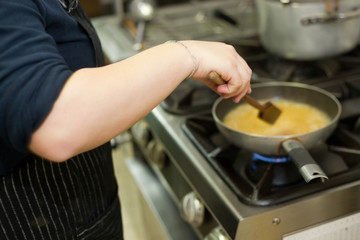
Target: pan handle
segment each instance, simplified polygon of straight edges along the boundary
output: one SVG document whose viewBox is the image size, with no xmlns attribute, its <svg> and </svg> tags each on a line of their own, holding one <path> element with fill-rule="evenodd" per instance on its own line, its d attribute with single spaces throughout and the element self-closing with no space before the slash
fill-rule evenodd
<svg viewBox="0 0 360 240">
<path fill-rule="evenodd" d="M 282 142 L 282 146 L 291 158 L 297 167 L 299 171 L 307 183 L 314 179 L 319 178 L 323 181 L 328 178 L 327 176 L 320 167 L 315 161 L 309 153 L 303 146 L 299 141 L 293 139 L 289 139 Z"/>
</svg>

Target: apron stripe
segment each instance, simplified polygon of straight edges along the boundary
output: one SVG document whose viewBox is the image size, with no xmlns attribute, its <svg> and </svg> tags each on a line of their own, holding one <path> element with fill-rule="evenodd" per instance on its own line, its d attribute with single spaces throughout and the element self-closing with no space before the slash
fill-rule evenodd
<svg viewBox="0 0 360 240">
<path fill-rule="evenodd" d="M 60 174 L 61 181 L 59 182 L 62 184 L 66 194 L 67 199 L 71 198 L 70 197 L 70 194 L 66 185 L 67 184 L 64 184 L 65 181 L 62 168 L 60 168 L 60 165 L 57 165 L 57 169 Z M 71 204 L 69 208 L 72 216 L 73 222 L 75 222 L 76 216 L 74 211 L 73 204 L 72 206 Z M 65 205 L 63 205 L 63 209 L 67 217 L 68 217 L 68 215 L 66 211 Z M 62 202 L 63 202 L 60 191 L 58 193 L 60 197 Z M 54 170 L 52 165 L 52 171 L 54 175 Z M 78 202 L 77 200 L 77 205 L 79 205 Z M 65 164 L 67 165 L 67 161 Z M 67 169 L 68 171 L 68 166 Z M 73 184 L 72 182 L 71 184 Z M 70 227 L 69 225 L 68 227 Z"/>
<path fill-rule="evenodd" d="M 70 195 L 72 193 L 72 197 L 73 195 L 75 199 L 76 206 L 69 205 L 72 207 L 70 207 L 75 216 L 77 215 L 81 220 L 83 218 L 81 217 L 80 217 L 82 212 L 80 208 L 78 192 L 74 189 L 76 189 L 74 183 L 73 179 L 70 172 L 69 165 L 69 161 L 73 161 L 71 160 L 65 162 L 65 165 L 69 179 L 70 184 L 69 188 L 71 188 L 72 191 L 71 192 L 69 191 L 66 190 L 67 194 L 69 194 L 68 197 L 68 199 L 70 199 Z M 65 187 L 65 189 L 68 189 L 66 186 L 65 182 L 62 178 L 63 181 L 62 181 Z M 77 210 L 77 214 L 75 213 L 74 208 Z M 76 222 L 75 220 L 74 218 L 74 222 Z M 60 166 L 59 167 L 60 169 Z"/>
<path fill-rule="evenodd" d="M 98 202 L 96 197 L 99 195 L 95 194 L 97 192 L 101 192 L 101 189 L 97 190 L 95 187 L 95 181 L 98 181 L 98 179 L 96 179 L 96 174 L 91 181 L 86 181 L 88 189 L 89 197 L 90 202 L 94 203 L 95 210 L 96 209 L 100 209 L 100 205 L 101 206 Z M 97 170 L 93 169 L 90 169 L 89 165 L 89 161 L 92 162 L 92 157 L 90 153 L 87 161 L 85 157 L 83 154 L 81 155 L 84 159 L 84 167 L 86 168 L 87 172 L 93 172 Z M 84 173 L 83 173 L 84 175 L 86 174 Z M 91 184 L 88 184 L 89 183 Z"/>
<path fill-rule="evenodd" d="M 49 178 L 47 170 L 44 165 L 45 160 L 42 161 L 42 166 L 46 182 L 46 185 L 48 189 L 51 199 L 54 203 L 56 202 L 54 197 L 53 190 L 53 189 L 57 189 L 58 191 L 58 185 L 56 179 L 52 179 L 54 180 L 52 186 L 53 187 L 50 187 Z M 53 214 L 58 216 L 55 218 L 59 218 L 61 217 L 59 212 L 58 205 L 59 204 L 54 204 L 55 210 L 57 212 Z M 62 221 L 60 221 L 61 228 L 64 230 L 61 230 L 65 232 L 66 230 Z M 64 204 L 61 200 L 61 194 L 59 195 L 60 199 L 60 205 L 64 206 Z M 51 173 L 50 177 L 54 177 L 56 175 L 52 174 Z M 66 219 L 68 219 L 67 213 L 65 210 Z M 52 163 L 50 166 L 51 170 L 53 170 Z M 56 226 L 56 230 L 57 228 L 56 224 L 54 221 L 54 225 Z M 65 235 L 65 239 L 67 239 L 66 237 Z M 58 238 L 60 239 L 59 235 Z M 53 171 L 50 172 L 53 173 Z M 50 212 L 50 209 L 49 210 Z"/>
<path fill-rule="evenodd" d="M 5 214 L 4 215 L 7 219 L 11 219 L 10 218 L 7 212 L 3 202 L 1 198 L 0 200 L 0 204 L 4 212 L 5 213 L 1 213 L 1 215 Z M 9 220 L 9 226 L 10 224 L 11 231 L 14 237 L 12 238 L 18 240 L 18 238 L 15 234 L 15 230 L 13 225 Z M 3 235 L 8 236 L 11 234 L 6 230 L 6 226 L 2 227 L 3 230 L 5 234 Z M 5 224 L 5 220 L 4 222 L 0 221 L 2 226 L 4 225 L 2 224 Z"/>
<path fill-rule="evenodd" d="M 45 204 L 46 209 L 44 209 L 49 216 L 49 220 L 47 220 L 46 216 L 43 216 L 45 222 L 50 220 L 53 223 L 51 224 L 55 229 L 55 233 L 58 233 L 59 231 L 57 225 L 54 220 L 53 215 L 49 206 L 49 201 L 46 197 L 45 199 L 45 194 L 43 182 L 43 181 L 45 181 L 40 179 L 38 163 L 35 166 L 35 172 L 36 176 L 37 184 L 40 188 L 42 199 L 42 200 Z M 46 177 L 46 172 L 42 172 L 41 175 L 43 176 L 45 175 Z M 59 236 L 56 234 L 57 239 L 60 240 Z M 48 225 L 47 223 L 46 225 Z"/>
<path fill-rule="evenodd" d="M 92 197 L 93 194 L 90 193 L 92 193 L 89 187 L 89 184 L 88 177 L 92 177 L 93 176 L 88 176 L 85 174 L 83 166 L 86 163 L 79 165 L 79 169 L 81 172 L 81 176 L 83 176 L 84 181 L 83 181 L 85 184 L 84 188 L 82 192 L 84 194 L 83 197 L 87 203 L 86 205 L 88 209 L 91 206 L 93 205 L 91 203 L 95 200 Z M 83 154 L 82 153 L 79 157 L 79 159 L 81 155 L 81 161 L 85 161 L 87 160 L 83 158 Z M 84 212 L 87 212 L 87 209 L 84 209 Z M 84 206 L 85 208 L 85 205 Z"/>
<path fill-rule="evenodd" d="M 22 214 L 26 219 L 26 221 L 30 230 L 30 232 L 33 238 L 35 238 L 34 232 L 33 231 L 31 227 L 30 226 L 29 218 L 28 217 L 24 209 L 24 206 L 21 204 L 20 199 L 20 198 L 17 191 L 16 192 L 16 187 L 14 182 L 13 173 L 11 174 L 12 184 L 13 189 L 18 201 L 18 205 L 19 204 L 23 214 Z"/>
<path fill-rule="evenodd" d="M 95 178 L 93 182 L 97 183 L 96 184 L 97 192 L 100 192 L 101 190 L 100 181 L 101 181 L 98 176 L 103 177 L 100 166 L 96 166 L 96 161 L 94 161 L 94 157 L 96 160 L 96 156 L 90 156 L 90 160 L 91 166 L 98 174 L 95 175 Z M 101 194 L 97 196 L 100 197 L 100 205 L 103 206 L 105 205 L 105 202 L 102 194 Z"/>
<path fill-rule="evenodd" d="M 2 221 L 0 221 L 0 225 L 1 229 L 3 232 L 6 237 L 8 235 L 6 230 L 2 223 Z M 0 201 L 0 206 L 3 206 L 1 202 L 1 198 Z"/>
<path fill-rule="evenodd" d="M 38 197 L 34 191 L 33 181 L 32 180 L 30 172 L 30 166 L 28 162 L 26 165 L 28 181 L 30 183 L 30 187 L 33 195 L 34 197 L 35 203 L 37 208 L 40 213 L 40 216 L 44 216 L 42 209 L 39 202 Z M 41 225 L 38 217 L 36 217 L 37 214 L 35 213 L 34 219 L 36 223 L 36 226 L 40 227 Z M 50 231 L 48 225 L 46 224 L 45 226 L 49 237 L 51 237 Z M 32 201 L 33 202 L 34 204 L 34 201 Z M 23 184 L 22 186 L 24 186 Z M 42 229 L 41 227 L 40 229 Z M 26 193 L 25 194 L 26 196 Z"/>
<path fill-rule="evenodd" d="M 28 207 L 30 209 L 31 213 L 31 217 L 36 220 L 35 214 L 31 203 L 30 203 L 28 195 L 27 196 L 26 191 L 24 185 L 23 177 L 21 169 L 19 171 L 19 176 L 21 185 L 23 192 L 23 194 L 26 199 L 26 201 L 27 205 L 24 207 Z M 41 239 L 45 240 L 44 236 L 41 229 L 39 228 L 37 228 L 41 237 Z M 14 187 L 14 191 L 16 191 L 15 189 L 15 185 Z M 28 223 L 30 224 L 30 220 Z M 20 205 L 20 202 L 19 203 Z M 37 224 L 38 226 L 38 223 Z"/>
<path fill-rule="evenodd" d="M 63 200 L 62 196 L 57 179 L 54 181 L 54 185 L 55 185 L 57 191 L 56 193 L 60 201 L 62 208 L 62 212 L 64 212 L 65 218 L 68 219 L 69 219 L 69 215 L 67 210 L 66 212 L 65 203 Z M 52 165 L 50 165 L 52 176 L 55 176 L 54 167 L 53 163 Z M 67 226 L 66 227 L 62 224 L 64 231 L 66 231 L 66 229 L 69 229 L 69 222 L 67 222 Z M 59 169 L 60 170 L 59 172 L 61 176 L 61 169 Z M 58 215 L 60 216 L 60 214 L 58 211 Z M 49 188 L 50 190 L 50 185 Z"/>
<path fill-rule="evenodd" d="M 11 210 L 11 212 L 8 212 L 7 215 L 9 215 L 11 214 L 16 220 L 19 226 L 18 229 L 20 228 L 20 231 L 17 231 L 17 233 L 22 234 L 23 238 L 20 239 L 27 239 L 26 235 L 22 227 L 23 226 L 19 224 L 20 222 L 18 215 L 15 208 L 14 207 L 14 203 L 10 197 L 9 194 L 8 190 L 8 186 L 4 184 L 4 191 L 8 200 L 9 204 L 11 208 L 6 210 Z M 15 225 L 15 222 L 11 223 L 11 225 L 12 230 L 13 229 L 18 227 L 12 225 Z M 11 174 L 11 179 L 13 175 L 14 174 Z"/>
</svg>

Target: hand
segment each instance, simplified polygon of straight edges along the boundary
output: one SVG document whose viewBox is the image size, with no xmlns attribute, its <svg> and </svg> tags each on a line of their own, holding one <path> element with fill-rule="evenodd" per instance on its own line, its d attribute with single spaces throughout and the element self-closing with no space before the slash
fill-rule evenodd
<svg viewBox="0 0 360 240">
<path fill-rule="evenodd" d="M 243 58 L 238 54 L 233 46 L 224 43 L 216 42 L 188 41 L 182 41 L 189 49 L 195 57 L 197 61 L 196 64 L 196 70 L 192 77 L 192 79 L 199 81 L 203 83 L 212 89 L 224 98 L 232 98 L 234 102 L 239 102 L 244 95 L 251 93 L 250 83 L 252 71 Z M 210 79 L 209 75 L 211 72 L 215 72 L 226 82 L 220 85 L 215 83 Z"/>
</svg>

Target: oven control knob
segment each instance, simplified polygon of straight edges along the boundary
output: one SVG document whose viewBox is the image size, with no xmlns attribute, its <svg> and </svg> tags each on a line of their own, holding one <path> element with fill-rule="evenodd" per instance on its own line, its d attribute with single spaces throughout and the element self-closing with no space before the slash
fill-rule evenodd
<svg viewBox="0 0 360 240">
<path fill-rule="evenodd" d="M 148 145 L 148 149 L 147 147 L 149 157 L 151 162 L 159 168 L 162 169 L 166 165 L 167 161 L 167 155 L 165 150 L 162 144 L 159 142 L 155 140 L 152 140 Z"/>
<path fill-rule="evenodd" d="M 230 240 L 230 239 L 223 228 L 219 226 L 215 228 L 203 239 L 206 240 Z"/>
<path fill-rule="evenodd" d="M 197 196 L 195 192 L 190 192 L 183 197 L 181 201 L 181 205 L 180 210 L 182 218 L 194 226 L 199 226 L 204 222 L 205 212 L 205 206 Z"/>
<path fill-rule="evenodd" d="M 137 143 L 138 143 L 143 147 L 145 147 L 152 139 L 152 135 L 149 127 L 147 123 L 142 121 L 138 121 L 131 129 L 131 132 L 133 136 Z"/>
</svg>

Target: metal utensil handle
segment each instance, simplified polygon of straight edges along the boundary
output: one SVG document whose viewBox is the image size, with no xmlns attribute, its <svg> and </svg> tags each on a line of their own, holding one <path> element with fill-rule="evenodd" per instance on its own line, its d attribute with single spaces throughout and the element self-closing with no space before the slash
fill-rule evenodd
<svg viewBox="0 0 360 240">
<path fill-rule="evenodd" d="M 315 161 L 309 153 L 298 140 L 290 139 L 283 142 L 282 141 L 282 146 L 291 158 L 297 167 L 299 171 L 305 180 L 306 182 L 310 182 L 312 180 L 317 178 L 321 178 L 321 180 L 328 179 L 327 175 L 326 175 L 320 167 Z"/>
<path fill-rule="evenodd" d="M 146 21 L 139 21 L 139 23 L 137 25 L 137 33 L 135 41 L 133 48 L 136 51 L 142 50 L 143 46 L 143 42 L 145 34 Z"/>
</svg>

